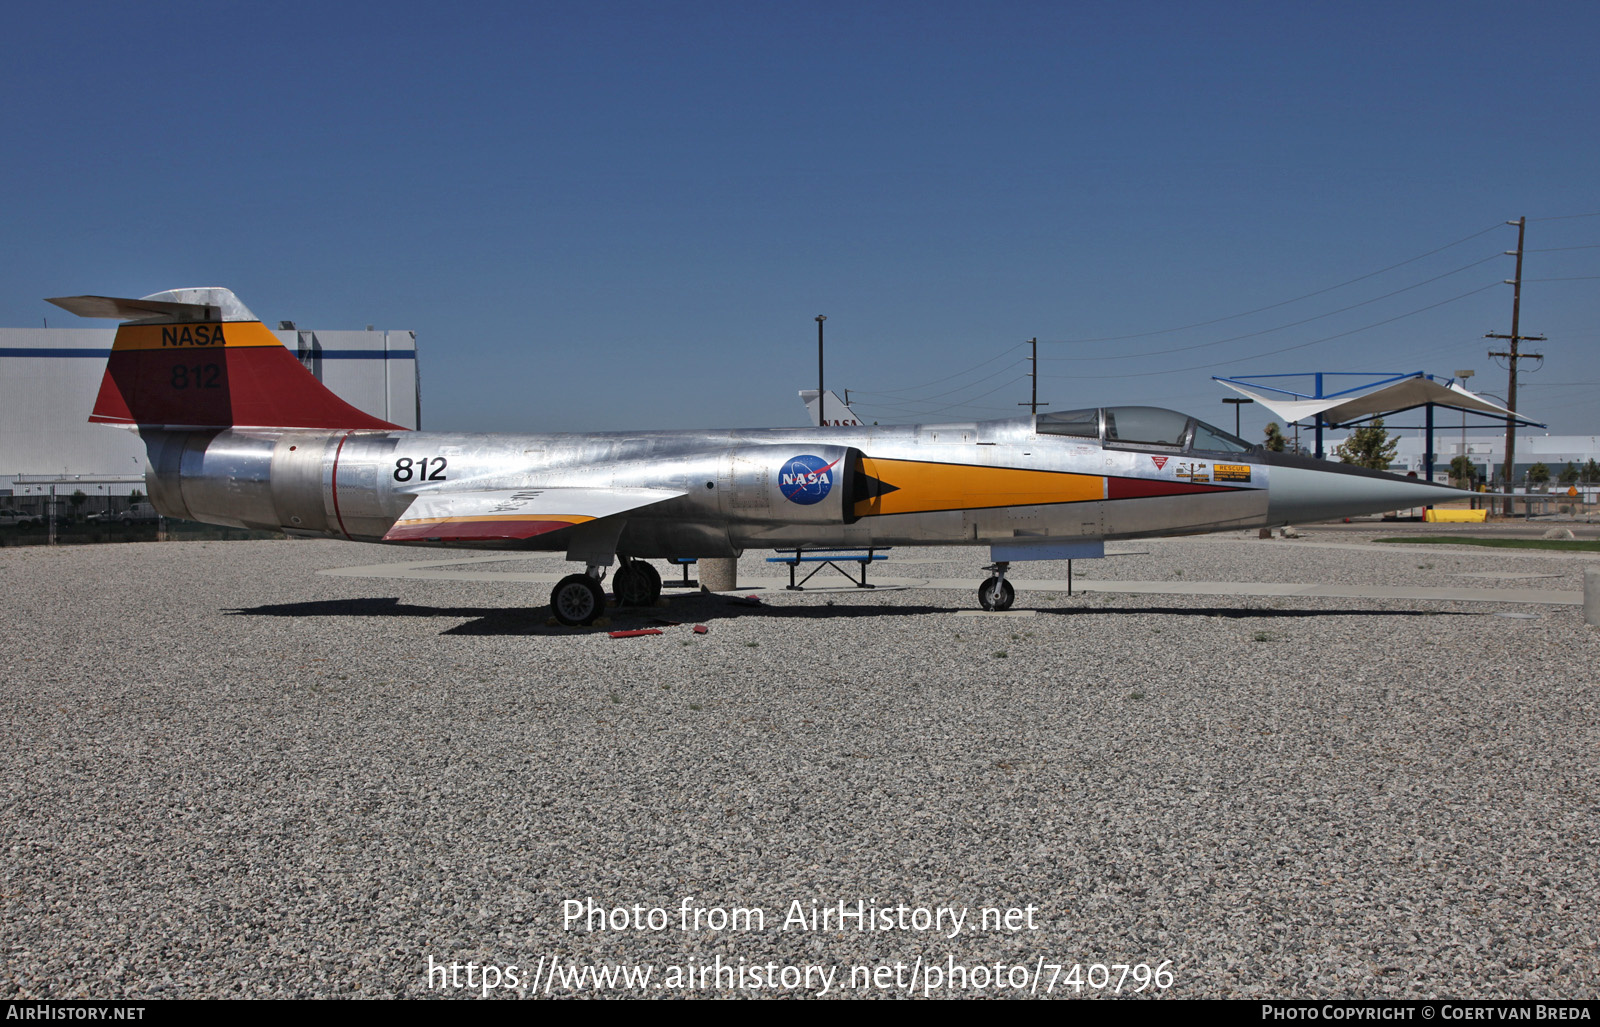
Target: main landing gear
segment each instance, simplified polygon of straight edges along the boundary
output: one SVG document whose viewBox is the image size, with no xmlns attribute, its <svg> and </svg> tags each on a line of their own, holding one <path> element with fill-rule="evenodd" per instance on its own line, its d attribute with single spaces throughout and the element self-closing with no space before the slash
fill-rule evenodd
<svg viewBox="0 0 1600 1027">
<path fill-rule="evenodd" d="M 1009 567 L 1009 562 L 997 562 L 984 569 L 992 571 L 992 576 L 981 583 L 978 590 L 979 605 L 986 611 L 1004 611 L 1010 609 L 1015 599 L 1015 590 L 1005 577 Z"/>
<path fill-rule="evenodd" d="M 568 575 L 557 584 L 551 594 L 551 606 L 557 621 L 570 626 L 586 626 L 592 624 L 605 611 L 605 594 L 602 584 L 606 571 L 602 565 L 590 565 L 585 573 Z M 653 607 L 661 595 L 663 586 L 660 574 L 649 562 L 622 557 L 621 563 L 612 578 L 612 589 L 619 606 Z"/>
<path fill-rule="evenodd" d="M 634 606 L 653 607 L 662 594 L 663 584 L 660 574 L 652 564 L 642 560 L 624 559 L 612 579 L 613 592 L 619 606 Z"/>
</svg>

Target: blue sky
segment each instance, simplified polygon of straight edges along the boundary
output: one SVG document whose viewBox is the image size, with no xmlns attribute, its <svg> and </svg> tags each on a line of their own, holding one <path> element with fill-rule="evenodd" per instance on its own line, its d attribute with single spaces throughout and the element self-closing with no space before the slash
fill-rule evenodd
<svg viewBox="0 0 1600 1027">
<path fill-rule="evenodd" d="M 816 383 L 815 314 L 827 314 L 828 386 L 851 389 L 859 413 L 882 422 L 1008 416 L 1027 395 L 1024 339 L 1041 338 L 1041 398 L 1056 407 L 1151 401 L 1232 425 L 1211 374 L 1476 369 L 1486 392 L 1505 392 L 1483 333 L 1509 331 L 1514 230 L 1499 222 L 1529 216 L 1522 331 L 1546 336 L 1544 369 L 1523 377 L 1522 408 L 1560 433 L 1600 433 L 1600 216 L 1600 178 L 1598 6 L 1580 3 L 893 3 L 225 4 L 35 4 L 11 10 L 0 46 L 5 145 L 2 325 L 69 324 L 42 296 L 82 293 L 137 295 L 183 285 L 226 284 L 265 320 L 329 328 L 414 328 L 420 335 L 426 428 L 530 431 L 803 424 L 796 390 Z M 1266 412 L 1250 410 L 1245 433 L 1257 438 Z"/>
</svg>

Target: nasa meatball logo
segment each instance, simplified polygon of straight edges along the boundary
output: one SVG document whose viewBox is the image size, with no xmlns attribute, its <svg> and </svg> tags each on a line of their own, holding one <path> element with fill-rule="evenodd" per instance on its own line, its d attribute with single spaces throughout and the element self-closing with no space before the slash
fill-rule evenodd
<svg viewBox="0 0 1600 1027">
<path fill-rule="evenodd" d="M 822 501 L 831 491 L 837 459 L 830 463 L 815 455 L 802 455 L 793 458 L 783 465 L 779 475 L 779 487 L 784 496 L 792 502 L 802 505 L 810 505 Z"/>
</svg>

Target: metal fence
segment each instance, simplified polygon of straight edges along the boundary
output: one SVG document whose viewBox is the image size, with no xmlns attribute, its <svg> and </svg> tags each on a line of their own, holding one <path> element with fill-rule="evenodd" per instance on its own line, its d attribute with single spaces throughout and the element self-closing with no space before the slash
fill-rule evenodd
<svg viewBox="0 0 1600 1027">
<path fill-rule="evenodd" d="M 226 527 L 158 516 L 142 497 L 116 496 L 0 496 L 0 546 L 56 545 L 211 540 L 284 539 L 285 534 Z"/>
</svg>

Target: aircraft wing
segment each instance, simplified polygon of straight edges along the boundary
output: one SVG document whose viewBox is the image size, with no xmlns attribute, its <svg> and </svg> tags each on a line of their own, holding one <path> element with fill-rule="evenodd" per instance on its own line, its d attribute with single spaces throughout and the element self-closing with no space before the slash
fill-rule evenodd
<svg viewBox="0 0 1600 1027">
<path fill-rule="evenodd" d="M 660 503 L 687 494 L 679 490 L 656 488 L 623 488 L 543 487 L 507 490 L 421 493 L 384 536 L 384 541 L 525 539 Z"/>
</svg>

